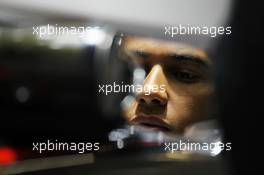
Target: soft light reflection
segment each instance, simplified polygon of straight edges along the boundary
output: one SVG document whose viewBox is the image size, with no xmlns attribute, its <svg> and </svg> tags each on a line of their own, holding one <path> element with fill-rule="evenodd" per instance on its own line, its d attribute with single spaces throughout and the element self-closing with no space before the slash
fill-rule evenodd
<svg viewBox="0 0 264 175">
<path fill-rule="evenodd" d="M 17 89 L 15 93 L 16 98 L 20 103 L 24 103 L 27 102 L 30 96 L 30 92 L 28 88 L 26 87 L 21 87 L 17 88 Z"/>
<path fill-rule="evenodd" d="M 91 45 L 95 45 L 99 44 L 103 42 L 106 36 L 106 34 L 102 29 L 96 28 L 92 28 L 88 30 L 87 30 L 83 36 L 81 36 L 82 40 L 85 44 Z"/>
</svg>

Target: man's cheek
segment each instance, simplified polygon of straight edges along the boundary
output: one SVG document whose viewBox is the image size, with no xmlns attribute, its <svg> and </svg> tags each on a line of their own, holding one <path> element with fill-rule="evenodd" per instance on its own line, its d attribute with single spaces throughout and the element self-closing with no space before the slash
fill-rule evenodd
<svg viewBox="0 0 264 175">
<path fill-rule="evenodd" d="M 206 96 L 208 97 L 200 97 L 196 104 L 197 104 L 195 110 L 196 108 L 197 118 L 198 120 L 202 120 L 207 119 L 211 117 L 210 115 L 210 111 L 213 110 L 213 106 L 214 106 L 212 99 L 211 101 L 211 96 Z"/>
<path fill-rule="evenodd" d="M 124 115 L 123 115 L 126 120 L 130 121 L 134 116 L 135 115 L 136 115 L 137 102 L 135 101 L 133 101 L 132 104 L 130 104 L 127 108 L 123 109 L 123 111 Z"/>
<path fill-rule="evenodd" d="M 182 129 L 183 127 L 184 129 L 185 125 L 191 121 L 192 121 L 194 113 L 193 114 L 194 105 L 193 101 L 191 98 L 175 97 L 169 101 L 167 109 L 167 118 L 171 124 L 172 122 L 174 126 Z"/>
<path fill-rule="evenodd" d="M 214 88 L 213 83 L 207 82 L 203 83 L 200 83 L 196 85 L 191 88 L 192 93 L 190 95 L 194 96 L 194 97 L 198 96 L 197 97 L 201 96 L 205 97 L 210 96 L 214 94 Z"/>
</svg>

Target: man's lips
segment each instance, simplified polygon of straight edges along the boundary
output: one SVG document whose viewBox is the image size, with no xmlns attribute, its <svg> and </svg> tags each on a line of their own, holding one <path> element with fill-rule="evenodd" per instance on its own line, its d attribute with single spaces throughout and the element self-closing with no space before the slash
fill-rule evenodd
<svg viewBox="0 0 264 175">
<path fill-rule="evenodd" d="M 170 129 L 169 125 L 159 117 L 158 116 L 140 115 L 136 115 L 131 121 L 132 124 L 141 125 L 145 127 L 151 128 L 156 130 L 169 131 Z"/>
</svg>

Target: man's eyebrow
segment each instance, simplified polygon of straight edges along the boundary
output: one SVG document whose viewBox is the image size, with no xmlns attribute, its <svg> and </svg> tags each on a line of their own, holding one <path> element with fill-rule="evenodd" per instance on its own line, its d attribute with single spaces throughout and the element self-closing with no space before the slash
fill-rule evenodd
<svg viewBox="0 0 264 175">
<path fill-rule="evenodd" d="M 201 59 L 202 58 L 198 56 L 183 54 L 185 55 L 174 54 L 174 53 L 172 54 L 168 54 L 167 57 L 179 62 L 184 61 L 190 62 L 203 66 L 207 68 L 209 67 L 208 63 L 207 63 Z"/>
<path fill-rule="evenodd" d="M 140 50 L 134 50 L 132 51 L 133 55 L 143 58 L 147 58 L 150 57 L 150 53 Z"/>
<path fill-rule="evenodd" d="M 169 54 L 165 54 L 164 58 L 165 57 L 175 60 L 173 61 L 184 62 L 191 62 L 202 66 L 206 68 L 209 68 L 208 62 L 207 64 L 205 61 L 203 61 L 201 57 L 188 54 L 181 54 L 171 53 L 167 53 Z M 150 57 L 151 55 L 151 53 L 140 50 L 134 50 L 132 51 L 133 55 L 146 59 Z"/>
</svg>

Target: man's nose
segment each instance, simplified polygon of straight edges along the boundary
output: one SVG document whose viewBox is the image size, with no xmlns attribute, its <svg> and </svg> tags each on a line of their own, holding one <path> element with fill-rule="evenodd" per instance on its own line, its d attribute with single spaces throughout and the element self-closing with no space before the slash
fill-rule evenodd
<svg viewBox="0 0 264 175">
<path fill-rule="evenodd" d="M 160 65 L 154 65 L 149 73 L 146 78 L 144 82 L 143 87 L 144 91 L 138 94 L 136 98 L 138 103 L 141 105 L 148 106 L 164 106 L 166 105 L 168 100 L 168 96 L 166 91 L 167 81 L 162 68 Z"/>
</svg>

